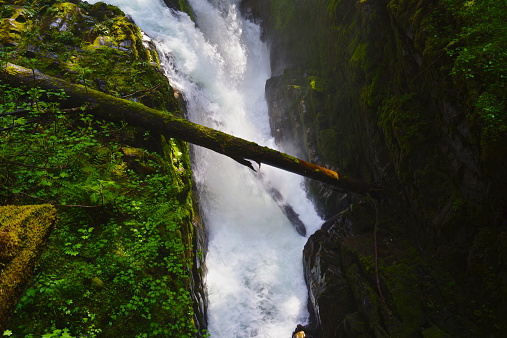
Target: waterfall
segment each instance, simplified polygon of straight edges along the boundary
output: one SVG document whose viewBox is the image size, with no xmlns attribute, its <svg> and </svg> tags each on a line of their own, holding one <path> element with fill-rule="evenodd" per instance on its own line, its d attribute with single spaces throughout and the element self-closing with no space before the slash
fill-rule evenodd
<svg viewBox="0 0 507 338">
<path fill-rule="evenodd" d="M 291 205 L 300 216 L 309 234 L 313 233 L 322 223 L 305 194 L 302 177 L 263 165 L 256 173 L 228 158 L 203 148 L 194 147 L 193 166 L 194 178 L 199 188 L 202 211 L 208 232 L 209 240 L 207 258 L 208 317 L 210 337 L 289 337 L 296 324 L 308 322 L 307 293 L 302 268 L 302 250 L 307 239 L 299 235 L 271 196 L 270 191 L 278 190 L 286 203 Z M 167 9 L 161 0 L 108 0 L 133 18 L 137 25 L 156 43 L 165 70 L 172 86 L 182 93 L 187 103 L 188 119 L 276 149 L 270 130 L 264 91 L 265 82 L 270 76 L 268 48 L 260 39 L 260 26 L 241 17 L 238 0 L 189 0 L 196 17 L 197 25 L 186 14 Z"/>
</svg>

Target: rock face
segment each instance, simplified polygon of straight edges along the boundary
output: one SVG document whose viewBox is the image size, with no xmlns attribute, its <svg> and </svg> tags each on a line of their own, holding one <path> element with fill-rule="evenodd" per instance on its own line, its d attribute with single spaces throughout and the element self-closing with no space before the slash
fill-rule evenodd
<svg viewBox="0 0 507 338">
<path fill-rule="evenodd" d="M 489 9 L 480 4 L 466 5 L 457 0 L 438 4 L 427 1 L 345 0 L 312 1 L 302 0 L 289 4 L 284 0 L 244 2 L 245 10 L 262 18 L 267 40 L 274 56 L 284 58 L 272 62 L 274 77 L 265 85 L 274 137 L 284 146 L 293 148 L 313 162 L 373 183 L 383 190 L 374 200 L 333 190 L 313 182 L 308 182 L 309 195 L 317 202 L 322 215 L 331 221 L 310 238 L 304 252 L 304 262 L 311 303 L 321 335 L 326 337 L 393 336 L 497 335 L 507 331 L 502 317 L 507 299 L 505 244 L 506 200 L 501 192 L 506 186 L 506 107 L 505 84 L 506 70 L 500 67 L 490 70 L 497 55 L 489 52 L 502 44 L 503 25 L 492 23 L 493 30 L 481 30 L 495 11 L 505 13 L 505 9 L 492 4 Z"/>
<path fill-rule="evenodd" d="M 368 337 L 375 336 L 386 337 L 445 336 L 445 332 L 455 335 L 466 335 L 476 329 L 474 324 L 460 318 L 457 314 L 467 313 L 460 307 L 464 305 L 456 283 L 444 267 L 431 261 L 417 249 L 401 243 L 400 238 L 393 236 L 380 227 L 376 220 L 374 201 L 369 201 L 364 203 L 354 204 L 325 224 L 322 229 L 311 236 L 304 249 L 304 269 L 310 296 L 311 306 L 315 315 L 318 334 L 322 337 Z"/>
</svg>

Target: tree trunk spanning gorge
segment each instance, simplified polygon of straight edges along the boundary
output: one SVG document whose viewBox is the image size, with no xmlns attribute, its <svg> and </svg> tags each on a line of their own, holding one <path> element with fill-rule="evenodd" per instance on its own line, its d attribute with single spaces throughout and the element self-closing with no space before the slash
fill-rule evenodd
<svg viewBox="0 0 507 338">
<path fill-rule="evenodd" d="M 371 185 L 356 179 L 340 175 L 335 172 L 283 153 L 205 126 L 199 125 L 157 110 L 149 108 L 139 103 L 122 99 L 82 86 L 78 85 L 12 64 L 7 64 L 3 76 L 8 83 L 15 86 L 35 86 L 48 90 L 64 89 L 69 98 L 63 104 L 82 105 L 87 104 L 91 106 L 90 112 L 96 117 L 115 122 L 124 121 L 134 126 L 179 139 L 195 144 L 225 155 L 255 171 L 251 161 L 256 162 L 260 168 L 261 163 L 269 165 L 329 184 L 345 190 L 363 194 L 371 191 Z"/>
</svg>

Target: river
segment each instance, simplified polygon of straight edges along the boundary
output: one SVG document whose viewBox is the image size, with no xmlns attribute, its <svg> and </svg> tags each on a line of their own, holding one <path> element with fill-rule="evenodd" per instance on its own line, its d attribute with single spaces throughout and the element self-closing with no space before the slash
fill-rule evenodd
<svg viewBox="0 0 507 338">
<path fill-rule="evenodd" d="M 299 235 L 274 201 L 269 191 L 275 188 L 300 216 L 310 235 L 322 224 L 310 201 L 306 199 L 302 177 L 265 166 L 256 173 L 226 157 L 199 147 L 193 147 L 193 175 L 198 187 L 201 207 L 209 238 L 206 264 L 208 273 L 205 280 L 208 291 L 208 329 L 211 337 L 271 337 L 276 338 L 289 337 L 297 324 L 308 322 L 307 295 L 302 266 L 302 251 L 307 238 Z M 186 14 L 167 9 L 161 0 L 108 0 L 121 8 L 157 45 L 163 66 L 172 86 L 181 92 L 187 103 L 188 117 L 191 121 L 212 127 L 270 147 L 277 148 L 269 128 L 268 112 L 264 94 L 265 81 L 270 77 L 269 49 L 260 39 L 260 26 L 242 17 L 239 10 L 239 0 L 188 0 L 195 14 L 196 24 Z"/>
</svg>

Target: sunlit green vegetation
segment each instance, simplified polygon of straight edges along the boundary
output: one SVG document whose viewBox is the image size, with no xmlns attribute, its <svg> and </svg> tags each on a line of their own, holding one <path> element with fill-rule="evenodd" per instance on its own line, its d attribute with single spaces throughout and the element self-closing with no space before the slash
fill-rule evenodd
<svg viewBox="0 0 507 338">
<path fill-rule="evenodd" d="M 481 129 L 481 143 L 487 156 L 498 156 L 493 154 L 499 151 L 505 154 L 507 147 L 507 78 L 507 26 L 504 21 L 507 16 L 507 5 L 503 1 L 486 0 L 482 1 L 444 0 L 444 5 L 454 14 L 456 22 L 454 34 L 446 47 L 446 51 L 454 60 L 453 68 L 450 73 L 457 87 L 468 93 L 467 100 L 474 108 L 468 119 L 478 123 Z"/>
<path fill-rule="evenodd" d="M 70 335 L 103 336 L 192 336 L 194 332 L 192 302 L 188 290 L 192 260 L 188 235 L 182 232 L 181 224 L 190 224 L 192 218 L 188 187 L 180 183 L 189 178 L 188 161 L 174 143 L 171 169 L 158 154 L 127 146 L 124 142 L 128 131 L 126 126 L 119 126 L 95 120 L 83 110 L 61 111 L 57 102 L 64 92 L 48 93 L 36 88 L 26 90 L 2 85 L 0 89 L 0 204 L 29 204 L 50 203 L 58 207 L 58 224 L 51 236 L 33 280 L 26 290 L 9 325 L 9 330 L 18 335 L 38 337 L 43 334 L 65 329 Z"/>
<path fill-rule="evenodd" d="M 100 121 L 89 114 L 89 107 L 59 107 L 66 94 L 62 91 L 50 92 L 35 87 L 25 88 L 13 87 L 3 82 L 0 74 L 0 205 L 50 204 L 57 208 L 58 220 L 56 228 L 51 234 L 33 279 L 26 289 L 8 326 L 7 335 L 30 337 L 94 337 L 193 337 L 196 333 L 190 288 L 193 257 L 193 210 L 190 163 L 186 144 L 175 140 L 168 140 L 131 126 Z M 134 100 L 178 115 L 179 108 L 166 79 L 159 71 L 158 59 L 154 49 L 145 48 L 140 30 L 128 20 L 118 8 L 104 4 L 89 5 L 83 2 L 67 2 L 59 0 L 17 0 L 14 5 L 0 1 L 0 68 L 11 62 L 83 85 L 109 94 Z"/>
</svg>

